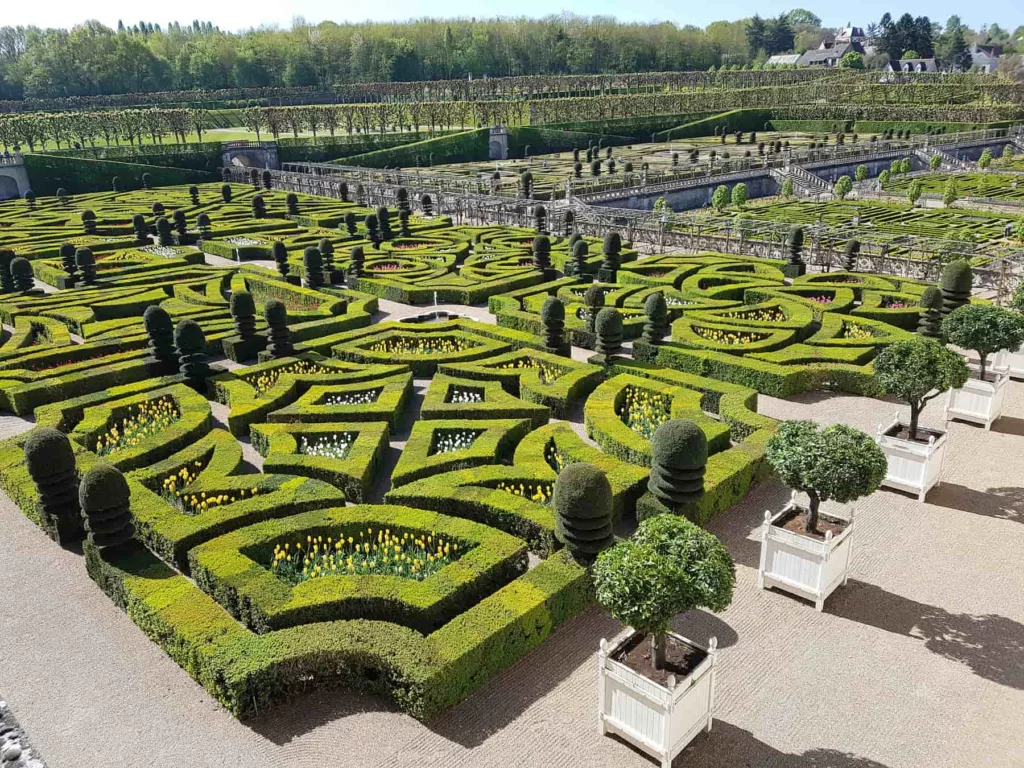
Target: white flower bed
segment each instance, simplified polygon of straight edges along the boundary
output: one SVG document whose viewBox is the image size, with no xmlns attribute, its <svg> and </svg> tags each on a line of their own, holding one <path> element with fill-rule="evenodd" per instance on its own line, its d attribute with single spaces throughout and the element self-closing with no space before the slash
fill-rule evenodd
<svg viewBox="0 0 1024 768">
<path fill-rule="evenodd" d="M 346 433 L 341 434 L 327 435 L 312 439 L 304 435 L 299 437 L 299 452 L 306 455 L 336 459 L 346 459 L 354 442 L 354 436 Z"/>
<path fill-rule="evenodd" d="M 224 242 L 238 246 L 248 246 L 267 245 L 264 241 L 242 236 L 233 236 L 224 238 Z"/>
<path fill-rule="evenodd" d="M 172 247 L 156 245 L 142 246 L 138 250 L 151 254 L 164 257 L 172 257 L 177 255 L 182 252 L 178 249 Z"/>
<path fill-rule="evenodd" d="M 480 434 L 475 430 L 444 430 L 435 432 L 432 455 L 453 452 L 470 448 Z"/>
<path fill-rule="evenodd" d="M 359 405 L 370 404 L 377 401 L 380 391 L 378 390 L 370 390 L 362 392 L 358 392 L 330 395 L 324 400 L 322 404 L 328 406 L 336 406 Z"/>
<path fill-rule="evenodd" d="M 455 387 L 451 390 L 448 402 L 452 404 L 460 404 L 479 403 L 484 402 L 484 397 L 483 393 L 479 391 Z"/>
</svg>

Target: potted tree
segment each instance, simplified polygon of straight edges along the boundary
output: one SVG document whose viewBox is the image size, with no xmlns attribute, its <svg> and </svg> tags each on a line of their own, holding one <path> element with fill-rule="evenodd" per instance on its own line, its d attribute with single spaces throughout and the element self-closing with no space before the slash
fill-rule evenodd
<svg viewBox="0 0 1024 768">
<path fill-rule="evenodd" d="M 1007 368 L 1010 378 L 1024 379 L 1024 344 L 1016 349 L 1008 348 L 997 352 L 993 362 L 993 368 Z M 1024 284 L 1020 284 L 1011 298 L 1011 308 L 1024 317 Z"/>
<path fill-rule="evenodd" d="M 910 408 L 910 421 L 902 421 L 898 411 L 888 425 L 879 425 L 876 439 L 889 464 L 882 485 L 917 494 L 922 502 L 929 490 L 940 482 L 947 436 L 945 430 L 919 428 L 919 417 L 925 405 L 947 391 L 964 385 L 969 375 L 968 367 L 961 356 L 932 339 L 921 336 L 892 343 L 880 353 L 874 362 L 875 377 L 887 393 L 906 402 Z"/>
<path fill-rule="evenodd" d="M 713 535 L 679 516 L 664 513 L 644 521 L 631 539 L 619 543 L 599 554 L 593 569 L 597 600 L 614 616 L 632 629 L 614 644 L 602 640 L 599 658 L 599 729 L 602 734 L 613 732 L 668 765 L 701 730 L 710 730 L 714 700 L 717 639 L 712 637 L 705 647 L 668 630 L 668 622 L 675 615 L 701 606 L 719 612 L 731 603 L 736 571 L 727 549 Z"/>
<path fill-rule="evenodd" d="M 950 390 L 946 408 L 946 418 L 956 418 L 981 424 L 988 430 L 1001 414 L 1009 375 L 1005 368 L 993 370 L 987 368 L 988 356 L 1005 349 L 1018 349 L 1024 342 L 1024 319 L 1011 311 L 991 305 L 969 304 L 955 310 L 943 320 L 943 331 L 949 342 L 963 349 L 975 351 L 979 357 L 979 366 L 972 366 L 972 375 L 961 387 Z"/>
<path fill-rule="evenodd" d="M 886 457 L 870 436 L 846 425 L 838 424 L 821 429 L 812 421 L 790 421 L 782 424 L 766 444 L 766 458 L 783 482 L 793 489 L 791 501 L 776 515 L 766 510 L 762 532 L 762 544 L 758 580 L 759 588 L 776 587 L 813 601 L 817 610 L 822 611 L 825 599 L 839 586 L 845 583 L 852 558 L 853 510 L 846 520 L 820 512 L 820 502 L 829 500 L 850 503 L 877 490 L 886 472 Z M 807 494 L 808 504 L 805 508 L 797 503 L 797 491 Z"/>
</svg>

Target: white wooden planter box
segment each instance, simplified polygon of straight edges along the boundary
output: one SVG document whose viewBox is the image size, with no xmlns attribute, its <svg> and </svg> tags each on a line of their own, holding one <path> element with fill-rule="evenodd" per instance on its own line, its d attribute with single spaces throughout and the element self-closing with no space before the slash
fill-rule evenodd
<svg viewBox="0 0 1024 768">
<path fill-rule="evenodd" d="M 955 418 L 980 424 L 990 430 L 992 423 L 1001 416 L 1009 375 L 1005 369 L 991 371 L 996 375 L 994 381 L 982 381 L 970 378 L 962 388 L 950 390 L 945 411 L 945 419 Z"/>
<path fill-rule="evenodd" d="M 672 761 L 700 732 L 711 731 L 715 689 L 715 669 L 718 640 L 713 636 L 706 648 L 674 633 L 668 633 L 674 640 L 706 652 L 707 656 L 693 672 L 681 680 L 670 677 L 668 686 L 662 685 L 611 658 L 637 634 L 631 631 L 619 642 L 612 645 L 602 638 L 599 655 L 599 730 L 602 735 L 613 733 L 660 760 L 663 768 L 671 768 Z"/>
<path fill-rule="evenodd" d="M 1007 369 L 1010 377 L 1017 379 L 1024 379 L 1024 347 L 1015 351 L 1005 350 L 998 352 L 994 358 L 992 365 L 994 370 L 1003 369 Z"/>
<path fill-rule="evenodd" d="M 762 543 L 758 582 L 760 588 L 775 587 L 815 602 L 815 609 L 822 612 L 825 599 L 841 585 L 845 585 L 852 560 L 852 534 L 854 529 L 853 512 L 851 508 L 848 524 L 837 537 L 826 531 L 824 539 L 818 539 L 781 528 L 774 523 L 786 516 L 793 508 L 805 510 L 795 503 L 795 492 L 792 499 L 780 512 L 773 516 L 770 511 L 766 511 L 762 531 Z"/>
<path fill-rule="evenodd" d="M 927 444 L 903 439 L 885 434 L 895 427 L 904 426 L 897 415 L 887 427 L 878 426 L 876 441 L 886 456 L 888 464 L 887 472 L 882 486 L 918 494 L 918 501 L 924 501 L 926 494 L 940 482 L 948 433 L 943 431 L 939 437 L 931 435 Z"/>
</svg>

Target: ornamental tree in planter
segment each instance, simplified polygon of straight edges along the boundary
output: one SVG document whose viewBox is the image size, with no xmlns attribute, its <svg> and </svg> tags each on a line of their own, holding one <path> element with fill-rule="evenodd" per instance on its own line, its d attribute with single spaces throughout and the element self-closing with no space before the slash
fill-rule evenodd
<svg viewBox="0 0 1024 768">
<path fill-rule="evenodd" d="M 611 647 L 602 639 L 599 669 L 599 714 L 601 734 L 611 730 L 668 765 L 701 730 L 711 729 L 715 682 L 716 638 L 706 648 L 668 630 L 668 623 L 674 616 L 700 607 L 722 612 L 731 602 L 735 583 L 735 568 L 727 549 L 716 537 L 680 516 L 662 514 L 642 522 L 633 537 L 599 554 L 593 570 L 597 601 L 615 617 L 634 631 Z"/>
<path fill-rule="evenodd" d="M 1017 349 L 1008 348 L 999 352 L 994 362 L 995 367 L 1006 368 L 1010 376 L 1014 378 L 1024 378 L 1024 345 Z M 1010 307 L 1020 315 L 1024 317 L 1024 283 L 1016 289 L 1010 300 Z"/>
<path fill-rule="evenodd" d="M 875 378 L 887 393 L 902 400 L 910 406 L 910 423 L 901 422 L 898 412 L 890 424 L 878 426 L 877 442 L 887 458 L 888 466 L 883 485 L 914 493 L 923 501 L 929 490 L 940 482 L 947 435 L 943 430 L 920 430 L 918 424 L 920 415 L 925 405 L 948 390 L 964 386 L 970 373 L 962 357 L 931 338 L 919 336 L 915 338 L 898 341 L 886 347 L 874 361 Z"/>
<path fill-rule="evenodd" d="M 1011 311 L 991 305 L 967 305 L 957 309 L 943 320 L 943 331 L 949 341 L 959 347 L 977 352 L 979 356 L 978 377 L 969 379 L 962 387 L 950 390 L 946 408 L 946 418 L 957 418 L 981 424 L 988 430 L 1001 414 L 1009 376 L 1007 368 L 996 369 L 994 377 L 986 378 L 986 364 L 989 355 L 1004 350 L 1017 350 L 1024 342 L 1024 319 Z"/>
<path fill-rule="evenodd" d="M 778 513 L 765 512 L 758 580 L 759 587 L 775 587 L 814 601 L 817 610 L 821 611 L 828 595 L 846 581 L 851 559 L 854 524 L 852 514 L 845 520 L 819 512 L 820 502 L 830 500 L 848 503 L 872 493 L 878 489 L 886 474 L 886 456 L 870 436 L 846 425 L 838 424 L 821 429 L 812 421 L 790 421 L 782 424 L 766 444 L 766 459 L 784 483 L 793 489 L 793 499 Z M 806 510 L 796 503 L 796 491 L 806 492 L 809 502 Z"/>
</svg>

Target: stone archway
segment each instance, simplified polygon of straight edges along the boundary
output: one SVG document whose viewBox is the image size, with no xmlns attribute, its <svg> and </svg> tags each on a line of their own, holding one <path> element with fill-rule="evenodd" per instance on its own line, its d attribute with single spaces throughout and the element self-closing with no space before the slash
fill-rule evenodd
<svg viewBox="0 0 1024 768">
<path fill-rule="evenodd" d="M 249 156 L 244 154 L 238 154 L 231 158 L 231 165 L 250 168 L 255 166 Z"/>
<path fill-rule="evenodd" d="M 6 175 L 0 175 L 0 200 L 15 199 L 20 197 L 19 189 L 17 181 L 13 177 Z"/>
</svg>

